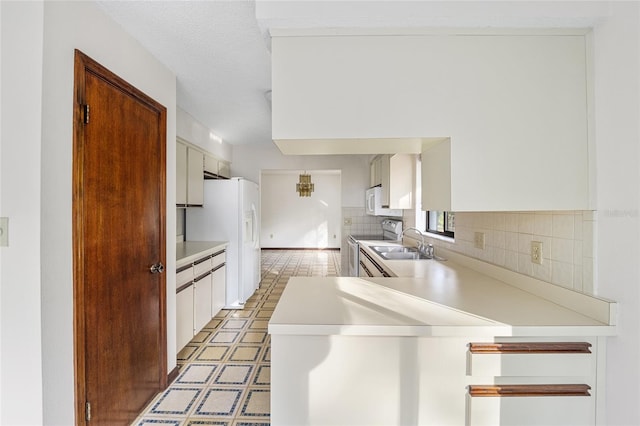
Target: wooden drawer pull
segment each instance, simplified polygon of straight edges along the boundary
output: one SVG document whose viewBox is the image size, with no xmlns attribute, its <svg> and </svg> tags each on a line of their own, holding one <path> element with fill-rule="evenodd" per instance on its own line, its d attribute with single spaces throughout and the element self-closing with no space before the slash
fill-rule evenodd
<svg viewBox="0 0 640 426">
<path fill-rule="evenodd" d="M 587 342 L 561 342 L 557 343 L 539 342 L 520 342 L 516 343 L 469 343 L 469 351 L 473 354 L 521 354 L 525 353 L 540 354 L 547 353 L 551 354 L 566 353 L 591 353 L 591 344 Z"/>
<path fill-rule="evenodd" d="M 469 395 L 473 397 L 529 397 L 552 396 L 591 396 L 589 392 L 591 388 L 589 385 L 581 384 L 543 384 L 539 385 L 470 385 L 468 388 Z"/>
</svg>

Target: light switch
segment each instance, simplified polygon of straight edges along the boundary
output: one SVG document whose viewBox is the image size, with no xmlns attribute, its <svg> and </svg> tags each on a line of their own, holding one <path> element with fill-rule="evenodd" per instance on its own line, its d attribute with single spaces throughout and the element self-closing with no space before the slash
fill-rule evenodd
<svg viewBox="0 0 640 426">
<path fill-rule="evenodd" d="M 0 217 L 0 246 L 4 247 L 8 246 L 8 231 L 9 221 L 8 217 Z"/>
</svg>

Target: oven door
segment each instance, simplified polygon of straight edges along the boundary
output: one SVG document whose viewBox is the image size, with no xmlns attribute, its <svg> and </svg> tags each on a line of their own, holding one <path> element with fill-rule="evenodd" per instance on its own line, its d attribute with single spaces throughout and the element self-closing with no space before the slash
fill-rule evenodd
<svg viewBox="0 0 640 426">
<path fill-rule="evenodd" d="M 354 277 L 358 277 L 359 265 L 359 245 L 357 241 L 350 236 L 347 240 L 348 244 L 348 276 Z"/>
</svg>

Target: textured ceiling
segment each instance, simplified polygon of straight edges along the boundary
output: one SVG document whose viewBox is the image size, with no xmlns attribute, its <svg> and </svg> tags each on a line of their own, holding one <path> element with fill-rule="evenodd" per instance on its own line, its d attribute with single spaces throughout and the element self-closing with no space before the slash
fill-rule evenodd
<svg viewBox="0 0 640 426">
<path fill-rule="evenodd" d="M 553 1 L 436 1 L 424 0 L 402 1 L 387 0 L 379 1 L 358 0 L 348 1 L 314 0 L 278 1 L 262 0 L 229 0 L 183 1 L 98 1 L 99 6 L 177 76 L 177 102 L 179 106 L 230 144 L 271 144 L 271 110 L 265 95 L 271 84 L 271 68 L 269 46 L 269 30 L 273 28 L 337 28 L 468 27 L 589 27 L 607 14 L 607 2 Z"/>
<path fill-rule="evenodd" d="M 226 142 L 233 144 L 271 142 L 271 111 L 264 94 L 271 87 L 271 72 L 270 54 L 256 22 L 253 3 L 246 1 L 106 1 L 97 3 L 116 21 L 156 57 L 177 75 L 177 105 L 211 129 Z"/>
</svg>

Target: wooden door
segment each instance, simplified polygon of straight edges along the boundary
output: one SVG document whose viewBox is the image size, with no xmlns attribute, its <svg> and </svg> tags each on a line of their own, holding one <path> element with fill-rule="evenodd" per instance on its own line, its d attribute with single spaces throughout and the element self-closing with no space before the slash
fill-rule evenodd
<svg viewBox="0 0 640 426">
<path fill-rule="evenodd" d="M 167 385 L 166 335 L 166 299 L 165 276 L 158 265 L 165 264 L 165 165 L 166 109 L 82 53 L 76 50 L 75 61 L 74 166 L 73 180 L 74 244 L 74 301 L 76 380 L 76 424 L 129 425 L 153 397 Z"/>
</svg>

